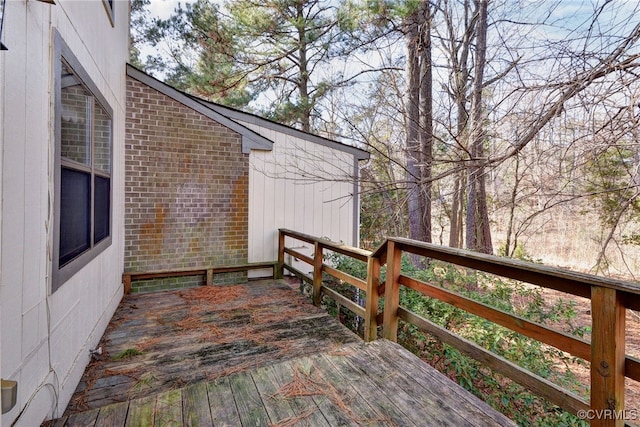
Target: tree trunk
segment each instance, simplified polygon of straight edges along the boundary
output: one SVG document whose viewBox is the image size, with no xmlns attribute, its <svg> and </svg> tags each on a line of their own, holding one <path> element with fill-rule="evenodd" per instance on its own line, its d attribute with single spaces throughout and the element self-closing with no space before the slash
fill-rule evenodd
<svg viewBox="0 0 640 427">
<path fill-rule="evenodd" d="M 520 155 L 518 154 L 515 159 L 515 173 L 514 184 L 512 190 L 510 201 L 508 223 L 506 233 L 506 238 L 504 255 L 507 256 L 512 257 L 515 252 L 517 244 L 517 240 L 518 239 L 514 238 L 514 246 L 512 251 L 511 246 L 511 235 L 513 232 L 513 225 L 515 217 L 515 212 L 518 189 L 520 182 L 519 173 Z"/>
<path fill-rule="evenodd" d="M 453 15 L 447 7 L 444 11 L 444 17 L 450 42 L 448 54 L 451 67 L 451 79 L 452 89 L 451 94 L 456 106 L 456 118 L 457 122 L 455 139 L 462 153 L 460 159 L 464 158 L 468 152 L 465 144 L 468 138 L 468 131 L 469 117 L 467 109 L 469 101 L 468 86 L 470 70 L 469 61 L 469 53 L 472 45 L 475 20 L 471 17 L 472 13 L 469 0 L 463 0 L 465 30 L 461 38 L 456 35 Z M 463 247 L 464 239 L 464 226 L 466 185 L 467 181 L 466 176 L 468 171 L 464 170 L 455 174 L 452 199 L 450 223 L 449 246 L 459 248 Z"/>
<path fill-rule="evenodd" d="M 407 148 L 408 152 L 407 163 L 407 168 L 409 187 L 408 198 L 409 220 L 409 237 L 421 241 L 431 242 L 431 174 L 433 135 L 432 124 L 432 84 L 431 61 L 430 16 L 429 1 L 422 1 L 416 11 L 409 16 L 406 21 L 407 61 Z"/>
<path fill-rule="evenodd" d="M 451 212 L 450 222 L 449 247 L 459 248 L 462 247 L 463 237 L 463 224 L 464 208 L 463 203 L 464 197 L 465 181 L 464 179 L 465 171 L 456 174 L 454 182 L 453 194 Z"/>
<path fill-rule="evenodd" d="M 421 230 L 424 242 L 432 242 L 432 205 L 431 201 L 432 191 L 431 175 L 433 159 L 433 128 L 432 117 L 433 113 L 432 102 L 432 92 L 431 43 L 431 21 L 429 1 L 423 1 L 420 8 L 421 29 L 420 33 L 421 39 L 420 66 L 420 133 L 421 159 L 420 172 L 421 180 L 420 203 L 422 210 L 422 219 Z"/>
<path fill-rule="evenodd" d="M 420 133 L 419 129 L 420 121 L 420 68 L 419 45 L 420 41 L 419 24 L 419 10 L 408 16 L 406 23 L 407 61 L 407 77 L 406 126 L 407 170 L 408 196 L 409 238 L 423 241 L 424 235 L 422 224 L 421 187 L 421 172 L 420 161 L 422 157 L 420 147 Z"/>
<path fill-rule="evenodd" d="M 487 31 L 487 0 L 476 0 L 478 19 L 476 29 L 476 50 L 475 67 L 471 111 L 470 136 L 470 150 L 472 158 L 468 181 L 467 228 L 466 245 L 468 249 L 489 253 L 493 252 L 486 194 L 486 178 L 483 164 L 484 158 L 484 144 L 485 140 L 483 98 L 482 94 L 487 43 L 486 39 Z"/>
<path fill-rule="evenodd" d="M 310 73 L 308 68 L 307 51 L 307 36 L 304 15 L 304 4 L 300 2 L 296 5 L 298 21 L 297 27 L 298 33 L 298 53 L 299 59 L 298 88 L 300 99 L 299 101 L 301 110 L 299 114 L 302 131 L 311 132 L 311 110 L 309 96 L 309 77 Z"/>
</svg>

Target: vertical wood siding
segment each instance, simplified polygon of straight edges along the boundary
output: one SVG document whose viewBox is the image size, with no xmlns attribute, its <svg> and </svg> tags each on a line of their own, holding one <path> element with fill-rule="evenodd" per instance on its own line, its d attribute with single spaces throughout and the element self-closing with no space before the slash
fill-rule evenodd
<svg viewBox="0 0 640 427">
<path fill-rule="evenodd" d="M 291 228 L 301 232 L 325 237 L 351 245 L 358 244 L 353 240 L 355 224 L 354 215 L 355 204 L 353 179 L 354 159 L 352 155 L 332 148 L 257 126 L 243 123 L 256 132 L 274 141 L 273 151 L 252 151 L 250 158 L 249 183 L 250 202 L 249 209 L 249 262 L 257 262 L 277 259 L 277 230 L 282 227 Z M 313 246 L 301 243 L 299 251 L 312 256 Z M 305 271 L 311 269 L 305 263 L 295 264 Z"/>
<path fill-rule="evenodd" d="M 89 359 L 88 349 L 96 345 L 120 299 L 124 244 L 123 228 L 125 65 L 128 55 L 128 1 L 115 1 L 116 27 L 112 27 L 101 1 L 57 0 L 55 6 L 35 1 L 13 0 L 6 3 L 3 41 L 10 50 L 0 52 L 0 102 L 2 106 L 0 118 L 1 169 L 2 177 L 0 312 L 0 376 L 18 381 L 18 401 L 13 410 L 2 416 L 0 425 L 11 425 L 24 408 L 17 425 L 35 425 L 64 409 Z M 54 111 L 54 28 L 58 31 L 113 109 L 113 156 L 112 245 L 69 280 L 55 294 L 50 294 L 53 208 Z"/>
</svg>

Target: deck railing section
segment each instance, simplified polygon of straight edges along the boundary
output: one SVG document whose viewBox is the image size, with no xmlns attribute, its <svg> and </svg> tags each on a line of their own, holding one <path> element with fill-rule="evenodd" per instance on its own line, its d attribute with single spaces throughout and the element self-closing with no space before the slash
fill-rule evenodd
<svg viewBox="0 0 640 427">
<path fill-rule="evenodd" d="M 589 418 L 592 426 L 623 426 L 625 377 L 640 381 L 640 359 L 625 355 L 625 323 L 626 309 L 640 310 L 640 286 L 633 283 L 591 275 L 505 258 L 399 238 L 390 238 L 373 253 L 286 229 L 279 231 L 278 271 L 287 270 L 313 285 L 313 302 L 319 305 L 323 293 L 364 319 L 365 328 L 364 337 L 367 341 L 377 339 L 379 324 L 384 338 L 396 341 L 399 319 L 410 323 L 481 362 L 569 412 Z M 444 288 L 403 275 L 401 269 L 401 258 L 404 253 L 434 259 L 590 299 L 592 318 L 590 342 L 473 300 Z M 442 327 L 400 305 L 400 286 L 405 286 L 431 298 L 435 298 L 529 337 L 591 362 L 590 402 Z M 367 279 L 362 280 L 339 271 L 322 261 L 325 251 L 332 251 L 367 263 Z M 355 286 L 367 294 L 363 307 L 323 284 L 323 273 Z M 285 262 L 286 253 L 314 267 L 310 277 Z M 314 255 L 310 257 L 288 247 L 286 242 L 302 241 L 314 245 Z M 381 285 L 380 268 L 386 264 L 386 278 Z M 379 298 L 384 298 L 383 311 L 379 313 Z M 630 408 L 637 412 L 640 408 Z"/>
<path fill-rule="evenodd" d="M 259 263 L 250 263 L 232 266 L 218 267 L 192 268 L 182 268 L 166 270 L 136 272 L 126 271 L 123 273 L 122 280 L 125 295 L 131 293 L 131 284 L 134 281 L 193 276 L 203 276 L 205 285 L 209 286 L 213 285 L 214 277 L 215 274 L 221 274 L 239 272 L 246 272 L 252 270 L 272 268 L 274 278 L 277 276 L 279 271 L 277 262 L 261 262 Z"/>
</svg>

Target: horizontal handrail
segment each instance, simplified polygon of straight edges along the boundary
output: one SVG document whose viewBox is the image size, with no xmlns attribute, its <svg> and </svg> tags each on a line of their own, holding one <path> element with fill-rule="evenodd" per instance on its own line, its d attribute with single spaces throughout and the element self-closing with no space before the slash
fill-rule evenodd
<svg viewBox="0 0 640 427">
<path fill-rule="evenodd" d="M 285 237 L 300 240 L 314 245 L 314 256 L 296 257 L 313 266 L 313 277 L 306 280 L 314 286 L 314 303 L 319 304 L 322 293 L 330 297 L 365 319 L 365 340 L 376 339 L 376 331 L 381 319 L 385 338 L 396 340 L 399 319 L 410 323 L 477 359 L 543 397 L 573 413 L 582 410 L 624 410 L 624 376 L 640 382 L 640 359 L 624 354 L 625 326 L 624 321 L 626 309 L 640 310 L 640 285 L 626 281 L 598 276 L 517 260 L 425 243 L 403 238 L 389 238 L 373 252 L 347 246 L 287 229 L 280 229 L 278 269 L 293 269 L 284 263 L 284 253 L 291 253 L 291 249 L 285 247 Z M 457 293 L 407 276 L 402 274 L 400 260 L 403 252 L 438 260 L 586 298 L 591 300 L 592 330 L 590 342 L 473 300 Z M 404 308 L 399 305 L 399 290 L 401 285 L 433 298 L 437 299 L 514 331 L 591 362 L 591 402 L 587 403 L 572 393 L 520 367 Z M 367 263 L 367 279 L 361 280 L 342 272 L 322 261 L 324 249 L 330 250 Z M 365 308 L 322 284 L 323 272 L 365 291 Z M 592 425 L 618 425 L 617 420 L 600 419 L 591 421 Z M 384 312 L 378 313 L 378 300 L 384 292 Z M 387 264 L 386 281 L 380 278 L 380 266 Z"/>
<path fill-rule="evenodd" d="M 354 286 L 366 292 L 366 281 L 360 279 L 348 274 L 327 265 L 323 263 L 322 271 L 325 272 L 335 278 L 342 281 Z"/>
<path fill-rule="evenodd" d="M 292 249 L 286 248 L 285 248 L 284 252 L 307 263 L 311 265 L 313 264 L 313 259 L 302 253 Z"/>
<path fill-rule="evenodd" d="M 612 289 L 636 296 L 630 298 L 626 307 L 636 310 L 640 310 L 640 286 L 626 281 L 583 273 L 575 272 L 564 269 L 513 259 L 447 247 L 401 238 L 391 238 L 387 240 L 396 243 L 400 250 L 470 268 L 525 282 L 587 298 L 591 298 L 591 286 L 595 286 Z"/>
<path fill-rule="evenodd" d="M 524 318 L 492 307 L 443 288 L 434 286 L 418 280 L 401 275 L 399 280 L 401 284 L 430 297 L 434 298 L 481 317 L 526 336 L 553 346 L 561 350 L 589 361 L 591 356 L 589 342 L 531 321 Z"/>
<path fill-rule="evenodd" d="M 287 229 L 280 229 L 280 233 L 286 236 L 290 237 L 313 244 L 317 244 L 324 248 L 353 258 L 367 263 L 368 258 L 371 254 L 371 252 L 366 250 L 345 245 L 331 241 L 331 240 L 319 238 Z"/>
<path fill-rule="evenodd" d="M 338 292 L 328 287 L 324 286 L 322 288 L 323 293 L 331 297 L 337 302 L 343 306 L 344 306 L 360 317 L 364 317 L 365 313 L 365 308 L 361 306 L 342 295 Z"/>
<path fill-rule="evenodd" d="M 512 379 L 537 394 L 555 403 L 559 406 L 568 411 L 575 413 L 580 410 L 589 410 L 588 403 L 576 395 L 539 376 L 534 374 L 512 362 L 499 356 L 484 348 L 451 332 L 445 328 L 438 325 L 400 306 L 398 313 L 403 320 L 416 326 L 421 330 L 435 336 L 442 342 L 451 346 L 483 363 L 495 371 Z"/>
</svg>

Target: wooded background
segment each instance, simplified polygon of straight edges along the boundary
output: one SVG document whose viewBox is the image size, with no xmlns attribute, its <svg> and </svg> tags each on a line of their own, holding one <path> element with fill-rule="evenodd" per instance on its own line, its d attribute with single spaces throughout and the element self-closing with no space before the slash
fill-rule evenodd
<svg viewBox="0 0 640 427">
<path fill-rule="evenodd" d="M 132 1 L 131 62 L 183 91 L 371 151 L 371 162 L 361 166 L 361 245 L 371 248 L 388 236 L 403 236 L 434 243 L 520 258 L 636 280 L 640 265 L 640 85 L 638 78 L 640 59 L 640 6 L 634 2 L 590 1 L 467 0 L 403 1 L 363 0 L 337 1 L 299 0 L 246 0 L 219 2 L 199 0 L 178 6 L 168 19 L 148 17 L 149 0 Z M 152 47 L 153 55 L 140 54 Z"/>
</svg>

